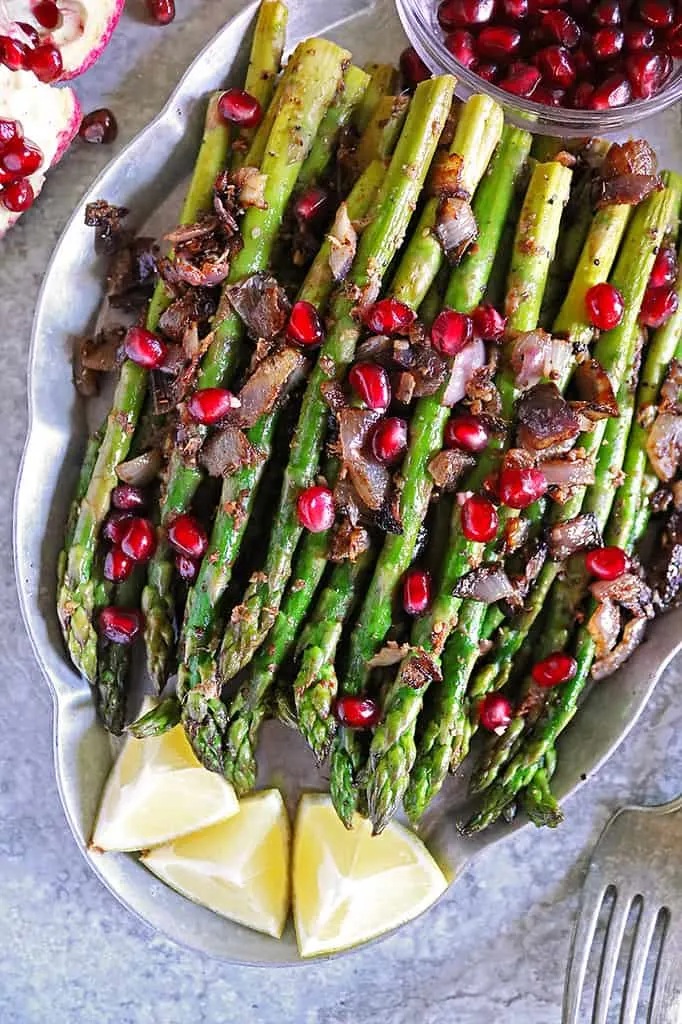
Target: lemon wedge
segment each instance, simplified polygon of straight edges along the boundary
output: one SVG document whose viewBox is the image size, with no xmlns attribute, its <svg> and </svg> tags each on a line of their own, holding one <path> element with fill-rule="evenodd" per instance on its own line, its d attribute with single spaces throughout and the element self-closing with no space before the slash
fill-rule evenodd
<svg viewBox="0 0 682 1024">
<path fill-rule="evenodd" d="M 303 795 L 299 805 L 295 825 L 292 874 L 294 920 L 300 954 L 307 957 L 339 951 L 362 943 L 409 921 L 433 903 L 448 885 L 444 875 L 422 842 L 415 834 L 396 823 L 390 824 L 380 836 L 372 837 L 370 823 L 356 815 L 353 830 L 347 830 L 339 820 L 328 797 L 321 794 Z"/>
<path fill-rule="evenodd" d="M 237 814 L 239 805 L 232 786 L 222 777 L 203 768 L 191 748 L 181 724 L 160 736 L 141 739 L 127 738 L 106 782 L 92 838 L 92 846 L 107 851 L 135 851 L 161 844 L 181 835 L 196 831 Z M 147 700 L 143 710 L 147 711 L 155 705 Z"/>
<path fill-rule="evenodd" d="M 234 921 L 278 938 L 282 935 L 289 908 L 289 871 L 290 827 L 284 801 L 277 789 L 257 793 L 241 801 L 239 814 L 235 817 L 151 850 L 140 859 L 154 874 L 183 895 Z"/>
</svg>

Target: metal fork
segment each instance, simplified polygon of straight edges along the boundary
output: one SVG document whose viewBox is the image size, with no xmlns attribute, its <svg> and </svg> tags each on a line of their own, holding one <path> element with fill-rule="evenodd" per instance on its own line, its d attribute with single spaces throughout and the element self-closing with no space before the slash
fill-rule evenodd
<svg viewBox="0 0 682 1024">
<path fill-rule="evenodd" d="M 669 803 L 650 807 L 627 807 L 618 811 L 606 826 L 593 853 L 583 888 L 580 908 L 571 943 L 564 996 L 563 1024 L 606 1024 L 607 1018 L 625 1024 L 682 1024 L 682 812 L 682 796 Z M 592 1009 L 581 1016 L 581 1005 L 590 955 L 602 911 L 613 900 L 605 931 Z M 618 960 L 626 964 L 620 1011 L 612 998 Z M 647 959 L 654 976 L 648 1006 L 639 1005 Z M 628 955 L 625 927 L 637 918 Z"/>
</svg>

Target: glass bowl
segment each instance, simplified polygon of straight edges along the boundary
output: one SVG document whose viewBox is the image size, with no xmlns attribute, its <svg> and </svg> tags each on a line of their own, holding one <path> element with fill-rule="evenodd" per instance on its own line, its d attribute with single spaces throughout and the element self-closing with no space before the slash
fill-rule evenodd
<svg viewBox="0 0 682 1024">
<path fill-rule="evenodd" d="M 442 31 L 437 20 L 438 0 L 395 0 L 397 11 L 407 36 L 421 58 L 434 74 L 450 73 L 457 77 L 456 95 L 463 100 L 476 93 L 484 93 L 492 97 L 504 108 L 507 118 L 516 125 L 537 134 L 567 137 L 593 136 L 626 131 L 638 122 L 658 114 L 682 97 L 682 62 L 676 61 L 672 75 L 661 92 L 647 100 L 634 101 L 624 106 L 607 110 L 591 111 L 549 106 L 514 96 L 481 78 L 454 59 L 444 44 Z"/>
</svg>

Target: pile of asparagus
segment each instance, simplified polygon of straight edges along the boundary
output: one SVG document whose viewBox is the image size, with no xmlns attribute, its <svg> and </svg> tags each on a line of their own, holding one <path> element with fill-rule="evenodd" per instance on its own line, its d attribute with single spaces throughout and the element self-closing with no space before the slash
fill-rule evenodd
<svg viewBox="0 0 682 1024">
<path fill-rule="evenodd" d="M 387 66 L 354 67 L 343 48 L 323 40 L 305 40 L 281 69 L 287 11 L 278 0 L 262 0 L 244 87 L 264 112 L 258 126 L 233 128 L 219 116 L 220 98 L 210 98 L 203 140 L 180 222 L 189 226 L 212 209 L 217 175 L 243 166 L 260 170 L 264 201 L 243 211 L 240 249 L 233 257 L 196 378 L 196 389 L 223 388 L 247 376 L 254 345 L 230 300 L 230 288 L 252 275 L 288 265 L 292 205 L 307 189 L 332 182 L 358 237 L 349 272 L 337 282 L 329 262 L 336 239 L 325 235 L 295 294 L 316 308 L 326 331 L 301 392 L 269 409 L 245 434 L 259 456 L 225 475 L 211 518 L 209 545 L 190 588 L 180 588 L 167 531 L 178 516 L 191 511 L 203 479 L 199 462 L 188 458 L 171 430 L 166 437 L 159 485 L 156 551 L 122 583 L 112 586 L 103 575 L 102 535 L 120 465 L 142 450 L 150 419 L 148 371 L 129 358 L 122 364 L 108 420 L 88 443 L 59 566 L 58 613 L 73 664 L 94 685 L 99 715 L 114 733 L 124 729 L 131 646 L 97 635 L 102 607 L 142 610 L 149 676 L 160 694 L 177 671 L 177 689 L 130 729 L 138 736 L 154 734 L 182 721 L 198 757 L 209 769 L 226 774 L 241 795 L 256 786 L 258 735 L 264 718 L 277 715 L 302 733 L 319 764 L 329 756 L 330 792 L 340 817 L 349 828 L 355 811 L 367 814 L 379 833 L 402 804 L 415 822 L 469 751 L 485 696 L 504 688 L 514 708 L 509 723 L 487 738 L 471 786 L 484 797 L 468 829 L 481 829 L 521 801 L 534 822 L 555 825 L 562 816 L 549 788 L 556 761 L 556 740 L 573 716 L 595 661 L 595 639 L 587 625 L 595 606 L 583 555 L 541 564 L 519 610 L 465 596 L 460 582 L 478 566 L 509 563 L 506 539 L 516 530 L 540 541 L 545 530 L 590 513 L 606 543 L 631 555 L 646 528 L 656 477 L 647 458 L 647 431 L 670 361 L 682 357 L 682 313 L 645 337 L 639 314 L 658 248 L 676 243 L 682 180 L 674 174 L 637 206 L 615 203 L 593 210 L 585 157 L 505 124 L 498 104 L 481 95 L 458 105 L 449 75 L 420 82 L 411 93 L 397 91 L 397 74 Z M 328 430 L 328 388 L 344 385 L 363 334 L 363 312 L 380 297 L 392 297 L 416 313 L 427 331 L 442 308 L 469 314 L 487 302 L 505 312 L 507 333 L 490 365 L 500 402 L 497 430 L 453 495 L 438 492 L 428 466 L 442 447 L 451 410 L 444 402 L 447 384 L 409 404 L 409 443 L 399 471 L 395 533 L 368 526 L 366 543 L 355 559 L 330 560 L 331 531 L 307 532 L 296 511 L 299 495 L 321 479 L 333 487 L 342 469 Z M 521 510 L 499 504 L 500 531 L 488 545 L 469 540 L 462 531 L 461 498 L 490 490 L 514 436 L 510 426 L 523 390 L 504 350 L 515 337 L 541 327 L 570 342 L 574 353 L 599 361 L 617 398 L 619 414 L 587 423 L 576 444 L 594 466 L 591 482 L 571 486 L 560 504 L 544 495 Z M 441 201 L 425 187 L 429 170 L 447 155 L 461 161 L 459 188 L 471 201 L 478 237 L 454 266 L 448 262 L 437 229 Z M 409 625 L 398 604 L 402 581 L 417 557 L 431 566 L 435 587 L 430 606 Z M 590 323 L 584 296 L 602 281 L 613 284 L 624 298 L 624 316 L 615 328 L 598 333 Z M 575 657 L 575 673 L 551 690 L 537 687 L 530 665 L 559 650 Z M 348 696 L 368 696 L 380 709 L 372 731 L 353 727 L 336 708 Z M 160 280 L 144 321 L 152 333 L 172 298 Z M 569 394 L 576 357 L 551 379 L 559 392 Z M 599 161 L 607 147 L 591 143 L 589 159 Z"/>
</svg>

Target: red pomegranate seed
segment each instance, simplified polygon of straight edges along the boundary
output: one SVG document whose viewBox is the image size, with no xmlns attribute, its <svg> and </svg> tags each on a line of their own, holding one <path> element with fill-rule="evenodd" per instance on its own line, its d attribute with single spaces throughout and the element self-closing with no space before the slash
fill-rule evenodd
<svg viewBox="0 0 682 1024">
<path fill-rule="evenodd" d="M 121 582 L 129 577 L 134 567 L 134 560 L 124 553 L 120 547 L 114 547 L 107 552 L 104 563 L 104 575 L 106 579 L 112 582 Z"/>
<path fill-rule="evenodd" d="M 41 150 L 26 139 L 15 139 L 6 145 L 0 152 L 0 169 L 6 172 L 14 179 L 28 176 L 38 170 L 42 163 L 43 157 Z"/>
<path fill-rule="evenodd" d="M 408 429 L 406 420 L 400 417 L 388 417 L 379 421 L 372 435 L 372 450 L 376 458 L 383 463 L 390 465 L 395 464 L 402 456 L 407 448 L 408 438 Z"/>
<path fill-rule="evenodd" d="M 212 425 L 221 421 L 232 411 L 240 407 L 240 402 L 229 390 L 221 388 L 206 388 L 195 392 L 188 401 L 187 408 L 189 414 L 195 421 L 204 425 Z"/>
<path fill-rule="evenodd" d="M 480 55 L 486 58 L 505 61 L 509 60 L 519 51 L 521 44 L 521 34 L 518 29 L 510 26 L 503 26 L 491 25 L 482 29 L 477 39 L 477 50 Z"/>
<path fill-rule="evenodd" d="M 124 553 L 137 562 L 143 562 L 149 560 L 155 551 L 156 545 L 156 536 L 154 528 L 150 521 L 141 517 L 133 517 L 128 526 L 121 541 L 121 547 Z"/>
<path fill-rule="evenodd" d="M 63 72 L 63 64 L 61 54 L 58 48 L 51 43 L 44 43 L 29 52 L 26 59 L 26 67 L 32 71 L 41 82 L 48 83 L 56 81 Z"/>
<path fill-rule="evenodd" d="M 223 93 L 218 102 L 218 109 L 221 116 L 225 121 L 242 127 L 251 128 L 257 126 L 262 118 L 262 109 L 259 101 L 244 90 L 237 88 L 231 88 Z"/>
<path fill-rule="evenodd" d="M 627 77 L 621 73 L 615 73 L 606 78 L 602 83 L 596 86 L 589 102 L 589 109 L 602 110 L 623 106 L 629 102 L 632 96 L 631 88 Z"/>
<path fill-rule="evenodd" d="M 533 666 L 531 673 L 533 679 L 537 685 L 543 688 L 550 688 L 570 680 L 574 677 L 577 671 L 577 662 L 572 656 L 560 651 L 553 653 Z"/>
<path fill-rule="evenodd" d="M 498 81 L 500 74 L 500 69 L 496 63 L 480 62 L 476 61 L 471 65 L 471 69 L 480 77 L 488 82 L 495 83 Z"/>
<path fill-rule="evenodd" d="M 399 64 L 402 75 L 408 87 L 413 89 L 421 82 L 429 78 L 432 74 L 421 58 L 413 47 L 408 47 L 400 54 Z"/>
<path fill-rule="evenodd" d="M 323 341 L 324 331 L 317 310 L 313 304 L 303 300 L 296 302 L 292 308 L 287 328 L 288 337 L 302 346 L 317 346 Z"/>
<path fill-rule="evenodd" d="M 621 24 L 622 18 L 620 6 L 617 0 L 601 0 L 594 9 L 593 14 L 594 22 L 600 27 L 612 26 Z"/>
<path fill-rule="evenodd" d="M 327 486 L 314 485 L 301 492 L 297 501 L 297 514 L 299 522 L 304 528 L 314 533 L 326 531 L 332 526 L 335 516 L 333 493 Z"/>
<path fill-rule="evenodd" d="M 625 26 L 624 35 L 624 43 L 626 51 L 630 53 L 636 53 L 651 50 L 655 42 L 655 34 L 653 28 L 643 24 L 633 23 Z"/>
<path fill-rule="evenodd" d="M 373 728 L 379 723 L 381 716 L 380 706 L 376 700 L 367 697 L 346 695 L 337 699 L 334 708 L 335 717 L 340 724 L 350 728 Z"/>
<path fill-rule="evenodd" d="M 178 552 L 175 557 L 175 564 L 178 574 L 183 581 L 188 584 L 193 583 L 197 576 L 199 567 L 197 562 L 194 561 L 185 554 Z"/>
<path fill-rule="evenodd" d="M 491 20 L 494 10 L 494 0 L 443 0 L 438 9 L 437 15 L 441 27 L 447 31 L 458 28 L 466 28 L 484 24 Z"/>
<path fill-rule="evenodd" d="M 315 220 L 327 211 L 329 200 L 329 195 L 327 191 L 318 186 L 310 186 L 301 193 L 297 198 L 294 205 L 294 213 L 299 222 L 305 224 Z"/>
<path fill-rule="evenodd" d="M 661 76 L 659 82 L 659 92 L 672 73 L 675 65 L 672 57 L 666 53 L 661 53 L 660 55 L 662 63 L 662 67 Z"/>
<path fill-rule="evenodd" d="M 682 18 L 672 26 L 666 36 L 666 45 L 669 55 L 674 58 L 682 58 Z"/>
<path fill-rule="evenodd" d="M 23 138 L 23 128 L 21 124 L 18 120 L 0 118 L 0 150 L 9 143 L 15 140 L 19 140 Z"/>
<path fill-rule="evenodd" d="M 677 310 L 679 302 L 676 291 L 672 288 L 666 287 L 662 288 L 648 288 L 643 300 L 639 316 L 640 323 L 651 328 L 658 328 L 664 325 Z"/>
<path fill-rule="evenodd" d="M 99 108 L 84 116 L 79 129 L 79 136 L 83 141 L 93 144 L 110 144 L 116 139 L 118 131 L 117 122 L 112 112 L 106 108 Z"/>
<path fill-rule="evenodd" d="M 30 52 L 29 47 L 20 41 L 7 36 L 0 35 L 0 64 L 4 65 L 13 71 L 24 69 L 27 65 L 27 59 Z"/>
<path fill-rule="evenodd" d="M 494 306 L 487 304 L 476 307 L 471 314 L 475 333 L 484 340 L 489 341 L 499 341 L 504 335 L 507 322 L 507 318 L 497 311 Z"/>
<path fill-rule="evenodd" d="M 115 511 L 110 513 L 104 522 L 102 530 L 102 534 L 105 539 L 115 545 L 119 546 L 133 519 L 131 514 L 120 511 Z"/>
<path fill-rule="evenodd" d="M 539 51 L 536 55 L 539 69 L 546 83 L 563 89 L 568 88 L 572 85 L 576 77 L 575 65 L 568 50 L 561 46 L 549 46 Z"/>
<path fill-rule="evenodd" d="M 571 97 L 572 105 L 577 109 L 589 109 L 595 86 L 588 82 L 581 82 L 574 89 Z"/>
<path fill-rule="evenodd" d="M 537 500 L 546 492 L 547 484 L 544 474 L 540 469 L 508 467 L 502 470 L 499 477 L 498 486 L 499 497 L 503 504 L 515 509 L 523 509 Z"/>
<path fill-rule="evenodd" d="M 607 27 L 599 30 L 592 37 L 592 53 L 597 61 L 607 61 L 617 56 L 622 51 L 624 43 L 624 32 L 619 28 L 611 28 Z"/>
<path fill-rule="evenodd" d="M 428 608 L 432 599 L 432 586 L 430 574 L 423 569 L 413 568 L 407 572 L 403 581 L 402 594 L 403 608 L 408 615 L 415 616 L 422 615 Z"/>
<path fill-rule="evenodd" d="M 473 337 L 473 321 L 469 315 L 449 309 L 445 309 L 435 319 L 431 328 L 431 340 L 434 348 L 445 356 L 455 357 Z"/>
<path fill-rule="evenodd" d="M 158 368 L 165 360 L 167 353 L 167 346 L 159 337 L 143 327 L 135 326 L 128 329 L 125 339 L 124 348 L 127 358 L 144 368 L 149 370 Z"/>
<path fill-rule="evenodd" d="M 542 17 L 540 25 L 547 37 L 562 46 L 571 49 L 577 46 L 581 37 L 581 29 L 575 20 L 564 11 L 560 10 L 547 11 Z"/>
<path fill-rule="evenodd" d="M 541 84 L 537 88 L 533 95 L 533 100 L 544 105 L 552 107 L 559 107 L 565 104 L 566 90 L 560 89 L 550 89 Z"/>
<path fill-rule="evenodd" d="M 33 203 L 35 198 L 34 191 L 29 181 L 25 179 L 20 180 L 8 183 L 5 187 L 0 190 L 0 202 L 11 212 L 21 213 L 29 209 Z"/>
<path fill-rule="evenodd" d="M 200 559 L 204 554 L 208 545 L 208 538 L 206 532 L 201 524 L 193 515 L 183 514 L 176 517 L 168 527 L 168 539 L 173 548 L 195 560 Z"/>
<path fill-rule="evenodd" d="M 501 12 L 504 17 L 512 21 L 516 21 L 524 19 L 528 15 L 529 7 L 528 0 L 501 0 Z"/>
<path fill-rule="evenodd" d="M 61 16 L 57 4 L 50 0 L 41 0 L 32 7 L 32 13 L 37 22 L 44 28 L 50 31 L 54 30 L 60 22 Z"/>
<path fill-rule="evenodd" d="M 376 333 L 388 334 L 403 333 L 414 322 L 416 315 L 408 305 L 394 298 L 388 298 L 380 300 L 369 306 L 363 312 L 362 318 L 364 323 L 368 328 Z"/>
<path fill-rule="evenodd" d="M 649 280 L 648 284 L 648 288 L 659 288 L 671 285 L 675 282 L 678 272 L 677 256 L 674 248 L 667 246 L 663 246 L 659 250 L 656 256 Z"/>
<path fill-rule="evenodd" d="M 478 495 L 471 495 L 463 504 L 461 510 L 461 520 L 462 532 L 467 539 L 474 542 L 487 543 L 495 537 L 499 524 L 498 514 L 492 502 L 486 498 Z"/>
<path fill-rule="evenodd" d="M 622 294 L 612 285 L 605 282 L 593 286 L 586 292 L 585 301 L 587 314 L 591 324 L 601 330 L 611 330 L 621 323 L 625 308 Z"/>
<path fill-rule="evenodd" d="M 122 644 L 132 643 L 142 628 L 143 623 L 142 614 L 136 610 L 129 610 L 113 606 L 109 606 L 101 610 L 99 617 L 99 632 L 113 643 Z"/>
<path fill-rule="evenodd" d="M 586 567 L 591 574 L 600 580 L 613 581 L 623 574 L 628 566 L 628 560 L 626 554 L 620 547 L 610 546 L 595 549 L 587 553 L 585 557 Z"/>
<path fill-rule="evenodd" d="M 150 15 L 158 24 L 165 25 L 169 24 L 175 19 L 175 5 L 174 0 L 147 0 L 147 4 Z"/>
<path fill-rule="evenodd" d="M 592 79 L 594 74 L 594 65 L 590 56 L 586 49 L 582 48 L 577 48 L 572 54 L 576 75 L 578 79 Z"/>
<path fill-rule="evenodd" d="M 540 73 L 536 68 L 529 65 L 521 65 L 510 70 L 507 76 L 501 80 L 499 84 L 501 88 L 510 93 L 525 98 L 531 98 L 540 81 L 541 77 Z"/>
<path fill-rule="evenodd" d="M 569 0 L 569 4 L 574 14 L 584 19 L 588 17 L 591 13 L 593 4 L 593 0 Z"/>
<path fill-rule="evenodd" d="M 673 23 L 674 19 L 674 14 L 673 5 L 666 0 L 642 0 L 639 4 L 639 14 L 642 20 L 655 28 L 664 28 Z"/>
<path fill-rule="evenodd" d="M 369 409 L 382 412 L 388 408 L 391 400 L 391 389 L 387 371 L 376 363 L 366 362 L 360 362 L 353 365 L 349 373 L 349 382 L 353 390 L 362 400 Z"/>
<path fill-rule="evenodd" d="M 664 67 L 661 55 L 654 53 L 631 54 L 625 61 L 625 67 L 632 89 L 633 99 L 647 99 L 654 95 L 659 89 Z"/>
<path fill-rule="evenodd" d="M 512 706 L 510 700 L 500 693 L 490 693 L 479 702 L 479 722 L 487 730 L 493 732 L 503 731 L 510 723 L 512 716 Z"/>
<path fill-rule="evenodd" d="M 28 40 L 30 47 L 37 47 L 41 41 L 41 37 L 37 29 L 31 24 L 24 22 L 16 22 L 17 27 L 20 28 Z"/>
<path fill-rule="evenodd" d="M 481 452 L 487 447 L 489 440 L 489 433 L 485 425 L 478 417 L 468 414 L 459 414 L 451 417 L 446 426 L 444 436 L 445 443 L 448 448 L 457 448 L 473 453 Z"/>
<path fill-rule="evenodd" d="M 115 487 L 112 492 L 111 501 L 114 508 L 123 511 L 137 511 L 145 507 L 147 500 L 145 495 L 141 488 L 128 484 L 122 484 Z"/>
<path fill-rule="evenodd" d="M 475 41 L 471 33 L 463 29 L 457 29 L 445 37 L 444 44 L 453 57 L 457 60 L 465 67 L 469 68 L 475 58 Z"/>
</svg>

